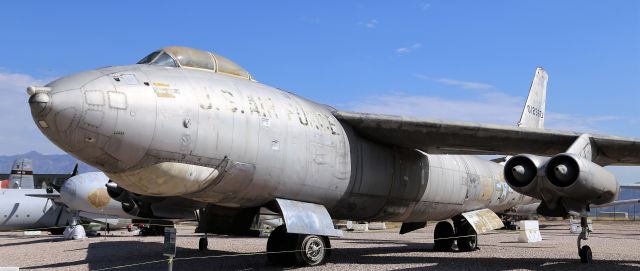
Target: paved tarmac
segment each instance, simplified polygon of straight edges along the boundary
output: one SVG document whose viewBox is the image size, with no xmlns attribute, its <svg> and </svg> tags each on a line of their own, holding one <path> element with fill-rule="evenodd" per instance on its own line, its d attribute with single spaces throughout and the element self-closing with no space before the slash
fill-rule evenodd
<svg viewBox="0 0 640 271">
<path fill-rule="evenodd" d="M 640 270 L 640 222 L 614 222 L 594 221 L 594 234 L 585 243 L 592 247 L 594 260 L 593 264 L 580 264 L 576 244 L 577 235 L 569 233 L 568 221 L 549 221 L 540 223 L 543 241 L 535 243 L 517 243 L 517 231 L 499 231 L 479 237 L 480 250 L 471 252 L 432 252 L 434 222 L 424 229 L 404 235 L 397 234 L 397 229 L 362 233 L 347 232 L 343 238 L 332 240 L 332 257 L 328 264 L 318 267 L 300 269 L 311 270 L 505 270 Z M 66 241 L 57 236 L 25 236 L 18 232 L 0 233 L 0 266 L 18 266 L 22 270 L 95 270 L 154 261 L 158 262 L 107 270 L 166 270 L 167 264 L 162 255 L 163 237 L 139 237 L 125 231 L 117 231 L 108 236 L 94 237 L 77 241 Z M 283 267 L 269 265 L 264 254 L 267 238 L 209 237 L 209 251 L 201 252 L 196 249 L 200 235 L 193 234 L 194 226 L 178 225 L 177 258 L 174 263 L 174 270 L 279 270 Z"/>
</svg>

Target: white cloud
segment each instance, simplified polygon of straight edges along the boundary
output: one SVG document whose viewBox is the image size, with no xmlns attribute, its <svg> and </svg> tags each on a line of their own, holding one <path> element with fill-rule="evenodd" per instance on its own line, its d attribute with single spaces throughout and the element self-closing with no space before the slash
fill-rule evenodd
<svg viewBox="0 0 640 271">
<path fill-rule="evenodd" d="M 446 78 L 434 78 L 419 74 L 416 74 L 415 77 L 422 79 L 429 80 L 440 83 L 446 85 L 455 86 L 460 87 L 464 89 L 483 90 L 487 90 L 496 88 L 493 85 L 485 83 L 458 80 Z"/>
<path fill-rule="evenodd" d="M 615 121 L 626 121 L 626 119 L 618 116 L 586 116 L 574 114 L 556 113 L 548 113 L 545 124 L 548 128 L 593 133 L 605 133 L 599 127 L 604 123 Z"/>
<path fill-rule="evenodd" d="M 374 19 L 372 19 L 366 22 L 360 22 L 359 25 L 361 25 L 367 28 L 376 28 L 379 23 L 378 20 Z"/>
<path fill-rule="evenodd" d="M 26 74 L 16 73 L 7 72 L 0 70 L 0 91 L 4 92 L 5 91 L 21 91 L 26 94 L 26 88 L 31 85 L 35 85 L 42 84 L 44 81 L 36 79 L 31 76 Z"/>
<path fill-rule="evenodd" d="M 412 45 L 407 47 L 402 47 L 395 49 L 396 53 L 401 54 L 405 54 L 417 49 L 421 48 L 422 46 L 422 44 L 420 43 L 416 43 Z"/>
<path fill-rule="evenodd" d="M 0 68 L 0 126 L 2 130 L 2 139 L 0 142 L 0 154 L 7 155 L 23 153 L 34 150 L 43 153 L 62 153 L 62 151 L 50 142 L 37 128 L 32 118 L 28 104 L 28 96 L 26 93 L 26 88 L 31 85 L 42 85 L 49 80 L 35 78 L 31 75 L 19 73 L 9 72 Z"/>
<path fill-rule="evenodd" d="M 510 125 L 515 125 L 521 112 L 520 104 L 524 103 L 523 99 L 519 97 L 514 97 L 499 93 L 489 93 L 473 99 L 465 100 L 456 100 L 432 96 L 393 94 L 367 97 L 348 105 L 348 110 L 364 112 L 397 115 L 401 115 L 435 119 L 455 120 L 459 120 Z"/>
</svg>

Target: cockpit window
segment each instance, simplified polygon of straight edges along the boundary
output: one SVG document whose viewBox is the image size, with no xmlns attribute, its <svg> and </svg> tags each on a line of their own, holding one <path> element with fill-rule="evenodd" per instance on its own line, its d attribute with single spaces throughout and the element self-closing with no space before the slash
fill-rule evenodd
<svg viewBox="0 0 640 271">
<path fill-rule="evenodd" d="M 240 66 L 230 60 L 218 55 L 206 51 L 185 47 L 174 46 L 170 47 L 166 47 L 150 54 L 138 62 L 138 64 L 146 64 L 182 68 L 192 68 L 204 70 L 208 70 L 212 72 L 243 78 L 254 81 L 256 80 L 245 70 Z"/>
<path fill-rule="evenodd" d="M 148 64 L 156 58 L 160 53 L 160 51 L 155 51 L 145 57 L 136 63 L 139 64 Z"/>
<path fill-rule="evenodd" d="M 177 67 L 177 65 L 174 59 L 166 53 L 162 52 L 156 59 L 151 62 L 151 64 L 156 65 L 171 67 Z"/>
</svg>

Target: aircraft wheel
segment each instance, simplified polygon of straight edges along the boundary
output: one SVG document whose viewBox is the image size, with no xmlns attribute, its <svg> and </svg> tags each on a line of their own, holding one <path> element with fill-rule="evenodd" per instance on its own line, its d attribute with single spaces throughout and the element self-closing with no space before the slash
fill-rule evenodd
<svg viewBox="0 0 640 271">
<path fill-rule="evenodd" d="M 457 244 L 460 251 L 466 252 L 475 250 L 477 247 L 477 233 L 469 223 L 464 223 L 458 230 L 458 236 L 462 236 L 457 239 Z"/>
<path fill-rule="evenodd" d="M 199 240 L 199 251 L 207 251 L 208 249 L 208 239 L 204 237 L 201 237 Z"/>
<path fill-rule="evenodd" d="M 330 243 L 328 238 L 323 236 L 311 235 L 299 235 L 298 241 L 296 245 L 296 259 L 298 263 L 308 266 L 316 266 L 324 264 L 328 260 L 330 253 Z"/>
<path fill-rule="evenodd" d="M 293 251 L 295 250 L 298 237 L 299 236 L 295 234 L 291 234 L 287 233 L 285 225 L 280 225 L 270 233 L 267 243 L 267 255 L 268 261 L 273 264 L 280 265 L 292 265 L 296 263 L 296 257 Z"/>
<path fill-rule="evenodd" d="M 591 263 L 592 261 L 592 252 L 590 247 L 586 245 L 579 250 L 579 254 L 581 261 L 581 263 Z"/>
<path fill-rule="evenodd" d="M 437 223 L 434 232 L 434 250 L 439 251 L 451 251 L 453 246 L 454 238 L 454 230 L 452 224 L 447 221 L 442 221 Z"/>
</svg>

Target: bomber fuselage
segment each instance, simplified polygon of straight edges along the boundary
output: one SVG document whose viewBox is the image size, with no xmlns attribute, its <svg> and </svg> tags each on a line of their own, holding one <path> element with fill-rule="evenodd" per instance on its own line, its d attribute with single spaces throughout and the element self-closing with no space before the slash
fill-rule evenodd
<svg viewBox="0 0 640 271">
<path fill-rule="evenodd" d="M 472 156 L 450 155 L 430 155 L 414 149 L 405 149 L 378 144 L 360 136 L 347 125 L 334 118 L 330 107 L 312 102 L 285 91 L 273 88 L 254 81 L 203 70 L 144 65 L 105 68 L 66 77 L 48 84 L 50 91 L 31 96 L 30 102 L 34 119 L 43 133 L 62 149 L 106 173 L 114 181 L 131 192 L 154 196 L 176 196 L 229 207 L 250 207 L 261 206 L 276 198 L 281 198 L 323 204 L 334 218 L 398 221 L 420 221 L 445 219 L 462 212 L 485 208 L 501 210 L 520 204 L 529 203 L 531 199 L 513 191 L 504 183 L 501 165 Z"/>
</svg>

